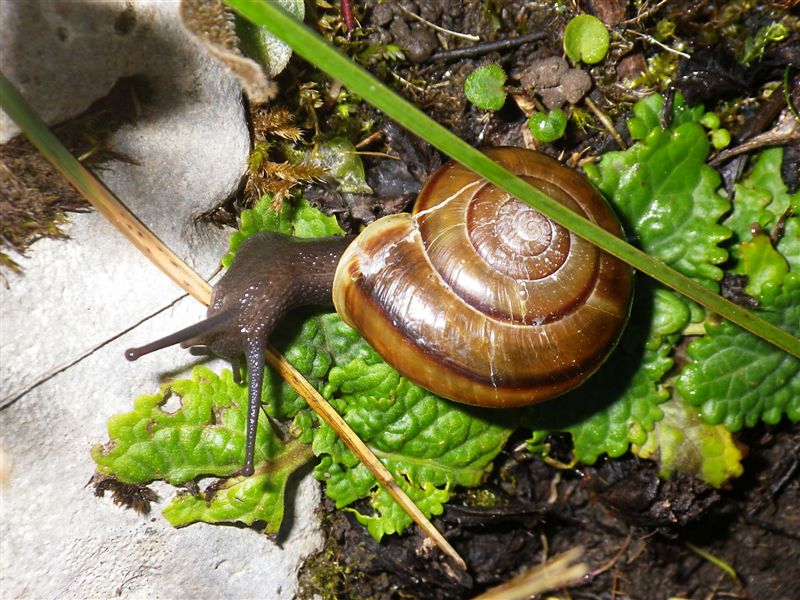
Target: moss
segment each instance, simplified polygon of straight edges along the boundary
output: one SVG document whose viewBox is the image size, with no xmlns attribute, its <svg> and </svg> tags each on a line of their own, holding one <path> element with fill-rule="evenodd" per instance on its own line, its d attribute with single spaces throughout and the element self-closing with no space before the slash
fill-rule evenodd
<svg viewBox="0 0 800 600">
<path fill-rule="evenodd" d="M 91 207 L 21 134 L 0 147 L 0 267 L 16 272 L 21 271 L 12 254 L 24 255 L 34 242 L 42 238 L 67 239 L 63 227 L 68 221 L 67 212 L 87 212 Z M 113 152 L 109 142 L 111 135 L 123 125 L 133 121 L 148 91 L 141 78 L 121 79 L 106 97 L 98 101 L 78 117 L 53 128 L 54 134 L 87 166 L 97 168 L 110 159 L 125 160 L 125 157 Z"/>
<path fill-rule="evenodd" d="M 352 567 L 342 565 L 338 559 L 341 549 L 332 538 L 328 538 L 327 546 L 318 553 L 307 559 L 303 566 L 299 575 L 297 598 L 320 598 L 324 600 L 336 600 L 342 597 L 343 589 L 352 572 Z"/>
<path fill-rule="evenodd" d="M 487 508 L 500 506 L 504 504 L 503 499 L 496 493 L 492 490 L 487 488 L 473 488 L 464 491 L 463 498 L 466 505 L 470 506 Z"/>
</svg>

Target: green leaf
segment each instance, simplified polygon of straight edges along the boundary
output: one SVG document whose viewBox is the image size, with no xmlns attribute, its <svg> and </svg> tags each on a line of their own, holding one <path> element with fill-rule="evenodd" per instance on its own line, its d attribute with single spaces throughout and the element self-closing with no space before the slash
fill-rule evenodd
<svg viewBox="0 0 800 600">
<path fill-rule="evenodd" d="M 707 112 L 702 115 L 699 121 L 703 126 L 710 130 L 715 130 L 719 128 L 721 123 L 719 117 L 716 113 L 711 112 Z"/>
<path fill-rule="evenodd" d="M 658 349 L 667 338 L 681 332 L 692 320 L 692 310 L 683 297 L 670 290 L 660 287 L 656 287 L 653 293 L 654 307 L 648 342 L 646 347 L 652 350 Z"/>
<path fill-rule="evenodd" d="M 619 349 L 595 376 L 605 383 L 601 386 L 587 384 L 560 398 L 526 409 L 523 423 L 534 430 L 530 442 L 532 446 L 540 445 L 550 432 L 565 431 L 572 435 L 574 447 L 574 459 L 585 464 L 593 464 L 602 453 L 616 458 L 627 452 L 631 443 L 643 443 L 647 433 L 663 415 L 659 407 L 669 396 L 657 383 L 671 367 L 672 361 L 667 356 L 670 346 L 664 345 L 657 351 L 647 351 L 641 358 Z"/>
<path fill-rule="evenodd" d="M 656 118 L 658 102 L 650 100 L 637 103 L 634 110 L 636 117 L 632 130 L 645 137 L 626 151 L 605 153 L 596 167 L 587 169 L 587 173 L 621 215 L 628 231 L 635 233 L 643 250 L 710 288 L 716 289 L 723 272 L 718 266 L 727 259 L 727 252 L 717 245 L 732 234 L 728 228 L 717 223 L 721 216 L 730 209 L 730 204 L 716 192 L 721 182 L 718 173 L 705 164 L 709 150 L 709 142 L 704 130 L 694 119 L 702 116 L 702 110 L 676 106 L 672 129 L 664 131 L 658 126 Z"/>
<path fill-rule="evenodd" d="M 232 235 L 230 241 L 230 250 L 222 259 L 222 265 L 228 268 L 232 262 L 236 252 L 243 242 L 253 234 L 261 232 L 277 232 L 304 238 L 324 237 L 332 235 L 339 235 L 344 233 L 333 216 L 326 216 L 303 199 L 296 202 L 282 202 L 279 211 L 275 210 L 268 196 L 264 196 L 254 208 L 243 211 L 240 218 L 240 229 Z"/>
<path fill-rule="evenodd" d="M 556 108 L 547 113 L 536 112 L 528 119 L 528 126 L 535 139 L 544 142 L 552 142 L 562 137 L 565 133 L 567 122 L 566 114 L 560 109 Z"/>
<path fill-rule="evenodd" d="M 364 360 L 366 364 L 370 365 L 382 362 L 381 358 L 361 336 L 357 331 L 343 322 L 336 313 L 328 313 L 320 317 L 320 323 L 325 339 L 326 346 L 337 366 L 344 366 L 357 359 Z"/>
<path fill-rule="evenodd" d="M 744 427 L 752 427 L 760 421 L 770 424 L 778 423 L 785 413 L 793 421 L 800 420 L 800 360 L 778 349 L 726 321 L 718 325 L 706 324 L 707 335 L 691 343 L 687 350 L 692 362 L 686 365 L 679 377 L 677 387 L 683 398 L 692 405 L 699 408 L 701 417 L 712 426 L 723 422 L 727 429 L 734 432 Z M 761 292 L 762 308 L 759 312 L 765 319 L 797 335 L 800 331 L 800 275 L 790 274 L 785 277 L 783 286 L 764 285 Z"/>
<path fill-rule="evenodd" d="M 383 535 L 402 533 L 411 522 L 404 510 L 394 500 L 384 488 L 380 487 L 372 492 L 370 503 L 377 512 L 372 515 L 365 515 L 353 510 L 358 521 L 367 527 L 369 532 L 374 539 L 381 540 Z M 411 485 L 405 478 L 398 478 L 398 484 L 409 496 L 423 513 L 427 515 L 439 515 L 443 513 L 443 506 L 450 498 L 450 490 L 438 488 L 431 483 L 425 482 L 418 486 Z"/>
<path fill-rule="evenodd" d="M 253 476 L 245 478 L 241 477 L 226 480 L 209 495 L 184 494 L 176 497 L 163 511 L 164 516 L 176 527 L 200 521 L 211 523 L 240 523 L 251 525 L 256 522 L 264 522 L 268 534 L 277 534 L 282 523 L 285 504 L 284 494 L 287 482 L 292 473 L 309 461 L 313 456 L 310 446 L 299 441 L 292 441 L 287 444 L 271 463 L 257 471 Z"/>
<path fill-rule="evenodd" d="M 300 311 L 285 320 L 273 334 L 271 340 L 293 366 L 317 389 L 321 389 L 334 362 L 334 358 L 326 345 L 327 339 L 322 323 L 323 315 L 311 315 L 307 312 Z M 293 418 L 300 411 L 308 408 L 304 399 L 295 392 L 293 388 L 271 369 L 265 369 L 262 398 L 262 402 L 267 413 L 272 417 L 278 419 Z"/>
<path fill-rule="evenodd" d="M 668 478 L 674 473 L 687 473 L 698 477 L 717 488 L 732 478 L 738 477 L 743 471 L 742 460 L 743 454 L 730 432 L 721 425 L 710 425 L 702 421 L 694 410 L 678 399 L 673 399 L 660 407 L 664 414 L 664 418 L 657 422 L 653 431 L 648 433 L 646 442 L 640 446 L 634 446 L 633 452 L 641 458 L 657 460 L 660 466 L 659 475 L 663 478 Z"/>
<path fill-rule="evenodd" d="M 744 290 L 753 298 L 760 298 L 762 289 L 766 285 L 781 285 L 789 269 L 786 259 L 773 247 L 770 239 L 767 235 L 759 234 L 754 237 L 752 241 L 742 243 L 737 247 L 740 255 L 740 262 L 735 272 L 748 276 L 748 284 Z"/>
<path fill-rule="evenodd" d="M 596 17 L 586 14 L 575 16 L 565 27 L 563 44 L 565 52 L 573 62 L 583 61 L 588 64 L 596 64 L 603 60 L 608 50 L 609 44 L 609 34 L 604 24 Z"/>
<path fill-rule="evenodd" d="M 662 113 L 664 105 L 664 98 L 659 94 L 653 94 L 641 100 L 634 105 L 633 110 L 634 116 L 627 121 L 627 126 L 631 137 L 635 140 L 643 140 L 649 135 L 651 131 L 660 127 Z"/>
<path fill-rule="evenodd" d="M 800 273 L 800 194 L 796 194 L 797 206 L 794 210 L 796 215 L 785 220 L 784 225 L 785 225 L 783 235 L 775 246 L 777 251 L 784 257 L 790 266 L 790 270 L 795 273 Z"/>
<path fill-rule="evenodd" d="M 786 259 L 793 273 L 800 273 L 800 194 L 797 195 L 798 205 L 795 211 L 796 216 L 785 219 L 783 235 L 775 246 L 776 250 Z"/>
<path fill-rule="evenodd" d="M 720 129 L 716 129 L 711 132 L 711 144 L 715 149 L 720 150 L 726 147 L 730 144 L 731 138 L 730 133 L 727 129 L 721 128 Z"/>
<path fill-rule="evenodd" d="M 225 370 L 219 376 L 203 366 L 197 366 L 189 380 L 176 380 L 165 386 L 160 394 L 139 396 L 132 412 L 116 415 L 108 422 L 109 444 L 92 448 L 92 456 L 100 473 L 112 476 L 123 483 L 145 483 L 161 479 L 177 486 L 202 476 L 232 477 L 212 493 L 178 495 L 164 510 L 165 515 L 176 527 L 196 521 L 251 523 L 263 520 L 269 532 L 277 532 L 281 524 L 284 503 L 283 494 L 288 477 L 311 457 L 311 447 L 298 441 L 283 442 L 278 438 L 264 415 L 260 415 L 256 439 L 255 472 L 251 477 L 235 477 L 244 460 L 247 387 L 234 382 L 231 371 Z M 177 410 L 165 410 L 165 404 L 175 396 L 181 403 Z"/>
<path fill-rule="evenodd" d="M 466 79 L 464 89 L 467 99 L 477 107 L 486 110 L 497 111 L 501 109 L 505 102 L 506 94 L 504 86 L 506 79 L 506 73 L 501 67 L 495 64 L 480 67 L 471 73 Z"/>
<path fill-rule="evenodd" d="M 766 232 L 771 232 L 781 218 L 787 215 L 794 215 L 786 219 L 784 232 L 775 248 L 787 261 L 792 272 L 800 272 L 800 216 L 800 190 L 790 195 L 781 176 L 781 167 L 783 156 L 783 148 L 771 148 L 760 153 L 749 176 L 734 186 L 733 212 L 722 223 L 734 231 L 736 241 L 746 241 L 752 238 L 753 225 Z M 738 257 L 738 248 L 733 247 L 734 256 Z"/>
<path fill-rule="evenodd" d="M 633 110 L 634 116 L 627 121 L 627 126 L 633 140 L 644 141 L 650 133 L 656 130 L 662 130 L 661 124 L 665 101 L 663 96 L 659 94 L 653 94 L 635 103 Z M 689 122 L 708 122 L 710 113 L 705 113 L 702 105 L 692 107 L 688 105 L 681 93 L 676 93 L 673 100 L 670 123 L 670 130 Z"/>
<path fill-rule="evenodd" d="M 370 364 L 361 357 L 344 366 L 332 368 L 326 393 L 334 395 L 333 402 L 346 421 L 385 465 L 426 514 L 438 514 L 453 485 L 475 486 L 483 480 L 514 427 L 514 411 L 494 411 L 458 405 L 439 398 L 403 378 L 382 360 Z M 378 490 L 376 481 L 327 425 L 322 424 L 314 437 L 313 450 L 322 459 L 314 474 L 326 483 L 326 493 L 342 508 L 361 498 L 368 497 L 375 514 L 359 516 L 378 540 L 383 533 L 403 531 L 412 521 L 385 492 Z"/>
<path fill-rule="evenodd" d="M 245 419 L 243 409 L 247 403 L 247 389 L 234 383 L 230 370 L 218 375 L 204 367 L 195 367 L 191 380 L 177 380 L 165 386 L 160 394 L 141 396 L 135 400 L 133 412 L 113 416 L 108 423 L 110 442 L 106 447 L 96 446 L 92 449 L 92 455 L 101 473 L 111 474 L 124 483 L 142 483 L 160 479 L 173 484 L 182 484 L 200 475 L 230 476 L 240 468 L 244 458 L 244 431 Z M 270 437 L 268 422 L 262 417 L 259 426 L 256 461 L 262 465 L 278 451 L 276 441 Z M 174 393 L 180 400 L 180 408 L 173 412 L 164 410 L 163 406 Z"/>
</svg>

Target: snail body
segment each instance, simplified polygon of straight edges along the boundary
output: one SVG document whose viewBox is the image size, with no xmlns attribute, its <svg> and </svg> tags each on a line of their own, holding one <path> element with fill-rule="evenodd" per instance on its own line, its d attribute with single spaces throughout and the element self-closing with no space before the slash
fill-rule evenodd
<svg viewBox="0 0 800 600">
<path fill-rule="evenodd" d="M 127 354 L 129 360 L 179 341 L 184 346 L 205 345 L 214 353 L 232 359 L 245 355 L 249 377 L 249 404 L 246 459 L 243 474 L 252 473 L 255 432 L 260 402 L 264 347 L 273 327 L 288 310 L 300 305 L 333 303 L 343 320 L 357 329 L 373 348 L 403 375 L 442 397 L 469 404 L 497 407 L 520 406 L 552 398 L 580 384 L 599 367 L 616 344 L 627 319 L 631 303 L 632 269 L 459 165 L 451 161 L 433 175 L 421 191 L 412 214 L 391 215 L 373 223 L 354 240 L 346 237 L 299 241 L 280 234 L 257 234 L 243 244 L 229 270 L 216 285 L 207 320 Z M 487 149 L 486 154 L 551 197 L 621 237 L 621 227 L 601 195 L 576 172 L 543 155 L 518 148 Z"/>
</svg>

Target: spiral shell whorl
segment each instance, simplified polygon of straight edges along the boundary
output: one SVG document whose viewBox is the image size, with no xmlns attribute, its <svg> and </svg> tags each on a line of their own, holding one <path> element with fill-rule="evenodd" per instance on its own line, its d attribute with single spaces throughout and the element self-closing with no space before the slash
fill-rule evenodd
<svg viewBox="0 0 800 600">
<path fill-rule="evenodd" d="M 601 364 L 618 339 L 628 315 L 632 275 L 629 267 L 601 251 L 455 163 L 449 163 L 432 176 L 420 194 L 413 215 L 393 215 L 370 226 L 348 250 L 339 265 L 334 286 L 334 302 L 343 319 L 357 327 L 374 348 L 402 374 L 438 394 L 464 403 L 495 406 L 523 405 L 555 396 L 579 384 Z M 601 197 L 579 174 L 538 153 L 512 148 L 487 150 L 488 155 L 555 199 L 620 236 L 620 226 Z"/>
</svg>

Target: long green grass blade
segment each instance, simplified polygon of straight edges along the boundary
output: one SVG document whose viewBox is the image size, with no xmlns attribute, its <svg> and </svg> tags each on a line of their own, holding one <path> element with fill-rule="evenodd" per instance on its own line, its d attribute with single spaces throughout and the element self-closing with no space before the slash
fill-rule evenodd
<svg viewBox="0 0 800 600">
<path fill-rule="evenodd" d="M 353 63 L 350 59 L 328 45 L 322 38 L 274 3 L 261 0 L 225 0 L 233 9 L 255 24 L 266 27 L 278 38 L 291 47 L 299 55 L 330 75 L 404 127 L 423 138 L 443 152 L 492 183 L 535 208 L 554 221 L 655 279 L 789 353 L 800 357 L 800 340 L 745 309 L 725 299 L 583 218 L 545 195 L 502 167 L 434 121 L 417 108 L 397 95 L 370 74 Z"/>
</svg>

